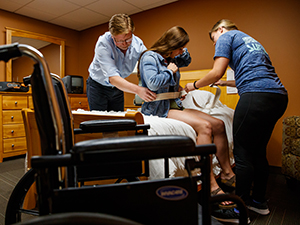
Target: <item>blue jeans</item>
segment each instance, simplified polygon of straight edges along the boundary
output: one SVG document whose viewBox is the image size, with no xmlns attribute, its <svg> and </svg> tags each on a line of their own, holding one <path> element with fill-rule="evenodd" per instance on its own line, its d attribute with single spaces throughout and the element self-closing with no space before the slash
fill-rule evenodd
<svg viewBox="0 0 300 225">
<path fill-rule="evenodd" d="M 87 88 L 87 96 L 89 104 L 90 110 L 109 111 L 124 111 L 124 92 L 115 87 L 110 87 L 102 85 L 97 82 L 93 80 L 89 77 L 86 82 Z"/>
<path fill-rule="evenodd" d="M 286 95 L 270 93 L 245 93 L 241 95 L 235 111 L 233 123 L 234 154 L 236 166 L 236 194 L 241 197 L 244 201 L 248 201 L 250 197 L 255 200 L 261 202 L 265 202 L 265 197 L 269 172 L 269 166 L 266 155 L 266 149 L 273 130 L 276 123 L 282 116 L 286 109 L 288 101 L 288 96 Z M 250 196 L 251 188 L 252 186 L 252 196 Z"/>
</svg>

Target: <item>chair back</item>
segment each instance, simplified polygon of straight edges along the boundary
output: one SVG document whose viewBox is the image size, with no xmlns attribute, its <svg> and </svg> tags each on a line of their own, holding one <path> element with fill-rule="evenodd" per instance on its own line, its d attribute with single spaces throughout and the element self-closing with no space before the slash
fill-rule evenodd
<svg viewBox="0 0 300 225">
<path fill-rule="evenodd" d="M 39 71 L 36 68 L 31 76 L 32 95 L 35 112 L 36 120 L 38 127 L 40 135 L 42 151 L 42 155 L 51 155 L 64 154 L 70 151 L 74 143 L 73 119 L 68 100 L 66 98 L 67 95 L 65 90 L 64 85 L 59 77 L 55 74 L 51 74 L 51 85 L 46 88 L 42 78 L 38 75 Z M 53 89 L 55 95 L 50 97 L 47 89 Z M 58 109 L 55 115 L 54 109 L 54 104 Z M 55 118 L 56 115 L 59 118 Z M 61 143 L 56 143 L 59 141 Z"/>
</svg>

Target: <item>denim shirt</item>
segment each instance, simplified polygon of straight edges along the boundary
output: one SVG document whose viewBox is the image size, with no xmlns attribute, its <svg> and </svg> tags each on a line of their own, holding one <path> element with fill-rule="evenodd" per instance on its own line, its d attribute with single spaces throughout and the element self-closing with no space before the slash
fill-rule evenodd
<svg viewBox="0 0 300 225">
<path fill-rule="evenodd" d="M 180 75 L 179 69 L 175 74 L 169 69 L 167 69 L 168 64 L 163 57 L 159 54 L 155 52 L 151 51 L 146 51 L 143 55 L 140 61 L 140 65 L 139 66 L 142 86 L 147 88 L 157 94 L 169 92 L 170 90 L 170 86 L 174 86 L 174 91 L 178 91 L 179 87 Z M 144 102 L 142 106 L 142 113 L 146 115 L 153 115 L 161 117 L 167 117 L 170 107 L 170 100 L 159 100 L 161 101 Z M 179 68 L 188 66 L 191 62 L 191 58 L 189 52 L 185 48 L 185 52 L 181 55 L 176 56 L 174 62 Z M 179 107 L 183 106 L 181 101 L 178 97 L 175 101 Z"/>
<path fill-rule="evenodd" d="M 95 49 L 95 54 L 93 60 L 88 69 L 90 77 L 95 81 L 105 86 L 113 87 L 109 81 L 109 77 L 115 76 L 119 76 L 123 78 L 128 77 L 132 73 L 139 58 L 141 53 L 146 50 L 146 48 L 142 40 L 133 34 L 132 35 L 132 43 L 128 48 L 125 56 L 121 51 L 115 44 L 111 35 L 110 32 L 107 32 L 98 38 Z"/>
</svg>

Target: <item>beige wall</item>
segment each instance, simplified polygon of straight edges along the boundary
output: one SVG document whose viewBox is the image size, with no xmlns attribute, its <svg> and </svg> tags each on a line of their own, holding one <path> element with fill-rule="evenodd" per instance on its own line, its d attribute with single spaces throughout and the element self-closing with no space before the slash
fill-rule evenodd
<svg viewBox="0 0 300 225">
<path fill-rule="evenodd" d="M 225 1 L 221 0 L 207 1 L 209 0 L 181 0 L 171 4 L 136 14 L 131 16 L 135 23 L 136 27 L 136 35 L 142 38 L 146 46 L 149 47 L 161 36 L 163 32 L 173 26 L 178 25 L 184 27 L 190 36 L 190 42 L 187 46 L 192 56 L 192 62 L 189 67 L 184 70 L 208 69 L 212 67 L 214 50 L 212 43 L 208 36 L 208 32 L 211 28 L 219 19 L 226 18 L 231 19 L 238 25 L 239 29 L 249 34 L 263 44 L 266 50 L 269 54 L 279 76 L 289 93 L 289 106 L 284 116 L 295 115 L 299 115 L 299 103 L 298 99 L 300 92 L 298 85 L 300 82 L 300 77 L 298 74 L 297 58 L 300 45 L 298 38 L 300 32 L 298 28 L 300 24 L 300 1 L 296 0 L 254 0 L 250 1 L 230 0 Z M 24 17 L 17 16 L 0 10 L 0 23 L 2 34 L 0 37 L 0 44 L 5 42 L 4 27 L 7 26 L 55 36 L 66 39 L 66 74 L 79 74 L 87 78 L 88 76 L 88 67 L 93 57 L 95 44 L 99 35 L 103 34 L 107 29 L 107 24 L 98 26 L 79 32 Z M 277 124 L 275 128 L 268 147 L 268 158 L 271 165 L 276 166 L 281 166 L 281 149 L 282 119 Z M 0 64 L 0 79 L 2 79 L 3 64 Z"/>
</svg>

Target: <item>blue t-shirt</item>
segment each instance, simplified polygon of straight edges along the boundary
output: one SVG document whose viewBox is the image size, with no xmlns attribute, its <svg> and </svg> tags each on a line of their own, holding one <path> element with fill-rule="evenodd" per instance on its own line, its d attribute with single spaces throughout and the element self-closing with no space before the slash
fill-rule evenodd
<svg viewBox="0 0 300 225">
<path fill-rule="evenodd" d="M 287 94 L 286 90 L 275 72 L 268 54 L 260 43 L 248 35 L 238 30 L 231 30 L 221 35 L 217 41 L 215 48 L 214 60 L 217 57 L 225 57 L 230 60 L 229 65 L 235 72 L 235 80 L 239 95 L 248 92 L 267 92 L 272 93 Z"/>
</svg>

